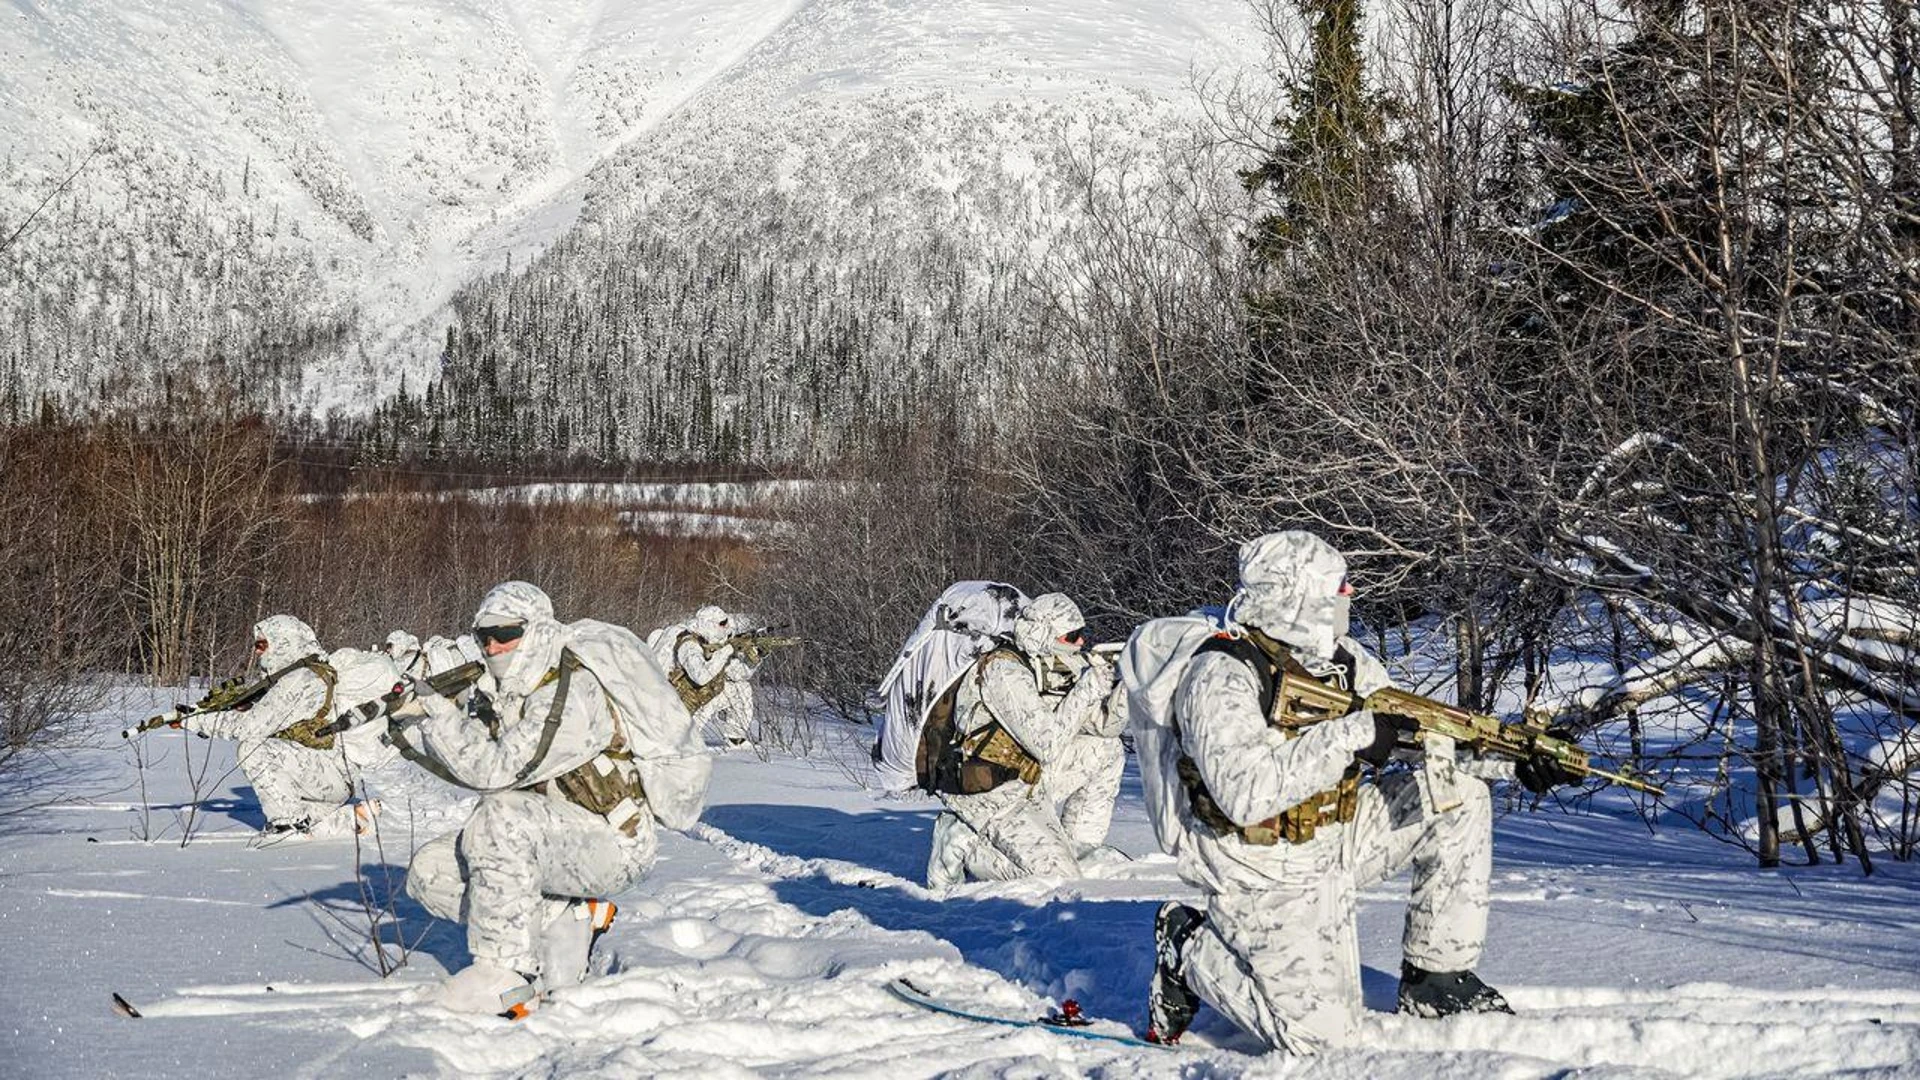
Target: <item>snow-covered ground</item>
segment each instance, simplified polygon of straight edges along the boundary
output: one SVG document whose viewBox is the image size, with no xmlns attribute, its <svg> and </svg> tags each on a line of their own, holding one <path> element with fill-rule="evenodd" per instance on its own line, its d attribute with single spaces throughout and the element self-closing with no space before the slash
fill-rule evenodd
<svg viewBox="0 0 1920 1080">
<path fill-rule="evenodd" d="M 1481 971 L 1517 1005 L 1518 1016 L 1419 1021 L 1391 1015 L 1403 884 L 1370 890 L 1361 909 L 1367 1045 L 1306 1062 L 1248 1053 L 1245 1041 L 1202 1017 L 1200 1047 L 1144 1049 L 978 1025 L 921 1011 L 887 996 L 883 984 L 900 974 L 991 1006 L 1027 1012 L 1072 995 L 1093 1015 L 1139 1026 L 1151 963 L 1150 926 L 1157 899 L 1188 894 L 1153 850 L 1131 770 L 1112 840 L 1135 858 L 1073 885 L 975 884 L 940 900 L 919 888 L 933 803 L 881 798 L 861 786 L 867 729 L 823 726 L 812 758 L 731 754 L 718 763 L 711 806 L 693 835 L 667 835 L 656 871 L 620 900 L 621 916 L 598 956 L 605 972 L 521 1023 L 455 1016 L 407 1001 L 411 989 L 465 963 L 464 936 L 400 898 L 400 929 L 417 946 L 410 964 L 384 984 L 369 970 L 360 881 L 380 895 L 401 880 L 410 847 L 457 823 L 463 806 L 452 792 L 401 764 L 373 777 L 388 804 L 378 850 L 345 840 L 248 845 L 259 811 L 223 745 L 161 732 L 147 744 L 145 815 L 133 750 L 110 735 L 161 699 L 136 693 L 97 720 L 97 746 L 61 752 L 40 765 L 57 784 L 0 804 L 0 959 L 10 977 L 11 1006 L 0 1020 L 0 1077 L 459 1076 L 1268 1076 L 1350 1077 L 1911 1076 L 1920 1062 L 1920 873 L 1888 861 L 1869 879 L 1850 866 L 1758 872 L 1740 852 L 1685 831 L 1650 833 L 1635 817 L 1513 811 L 1499 820 L 1490 950 Z M 197 835 L 180 846 L 188 756 L 211 761 Z M 116 990 L 148 1014 L 123 1020 L 108 1006 Z M 156 842 L 136 840 L 144 816 Z"/>
</svg>

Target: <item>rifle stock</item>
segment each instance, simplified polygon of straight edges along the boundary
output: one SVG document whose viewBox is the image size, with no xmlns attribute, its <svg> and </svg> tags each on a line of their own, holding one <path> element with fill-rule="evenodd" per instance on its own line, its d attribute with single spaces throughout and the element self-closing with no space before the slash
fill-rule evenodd
<svg viewBox="0 0 1920 1080">
<path fill-rule="evenodd" d="M 377 700 L 365 702 L 342 713 L 332 721 L 318 729 L 317 734 L 323 737 L 343 734 L 362 725 L 391 717 L 395 710 L 414 698 L 416 682 L 403 678 Z M 436 673 L 422 680 L 434 694 L 444 697 L 454 697 L 473 686 L 486 669 L 483 661 L 470 661 L 456 667 Z"/>
</svg>

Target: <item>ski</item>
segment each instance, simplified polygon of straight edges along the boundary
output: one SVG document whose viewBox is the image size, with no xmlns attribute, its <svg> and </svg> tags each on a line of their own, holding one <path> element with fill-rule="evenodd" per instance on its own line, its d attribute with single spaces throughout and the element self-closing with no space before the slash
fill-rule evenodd
<svg viewBox="0 0 1920 1080">
<path fill-rule="evenodd" d="M 897 978 L 887 984 L 887 990 L 898 999 L 926 1010 L 970 1021 L 1012 1027 L 1041 1029 L 1077 1038 L 1164 1050 L 1176 1048 L 1146 1041 L 1133 1035 L 1123 1035 L 1090 1029 L 1094 1022 L 1080 1015 L 1077 1003 L 1068 1000 L 1060 1009 L 1041 1017 L 1023 1017 L 983 1013 L 940 1000 L 906 978 Z"/>
<path fill-rule="evenodd" d="M 257 986 L 204 986 L 181 988 L 172 996 L 140 1008 L 116 991 L 110 994 L 114 1015 L 132 1019 L 151 1017 L 237 1015 L 306 1011 L 323 1008 L 348 1008 L 382 1004 L 434 983 L 409 981 L 366 984 L 285 984 Z"/>
</svg>

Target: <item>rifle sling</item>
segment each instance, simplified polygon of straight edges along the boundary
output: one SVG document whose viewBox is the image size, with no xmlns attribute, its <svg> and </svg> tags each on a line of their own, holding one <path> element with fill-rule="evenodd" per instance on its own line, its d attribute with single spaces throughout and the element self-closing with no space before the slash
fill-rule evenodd
<svg viewBox="0 0 1920 1080">
<path fill-rule="evenodd" d="M 522 784 L 537 770 L 547 757 L 560 726 L 573 672 L 584 665 L 570 649 L 563 648 L 557 667 L 542 678 L 536 689 L 557 678 L 557 685 L 533 756 L 516 775 L 515 784 Z"/>
<path fill-rule="evenodd" d="M 437 778 L 453 786 L 470 790 L 481 790 L 455 776 L 440 762 L 416 747 L 405 737 L 403 726 L 391 725 L 388 734 L 390 741 L 403 758 L 421 767 Z"/>
</svg>

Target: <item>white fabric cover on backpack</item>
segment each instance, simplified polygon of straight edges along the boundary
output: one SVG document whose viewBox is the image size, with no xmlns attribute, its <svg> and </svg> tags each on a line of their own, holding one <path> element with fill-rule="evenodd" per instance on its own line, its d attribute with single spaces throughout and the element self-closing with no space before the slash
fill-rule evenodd
<svg viewBox="0 0 1920 1080">
<path fill-rule="evenodd" d="M 432 675 L 455 669 L 469 662 L 483 660 L 484 656 L 471 634 L 463 634 L 456 638 L 449 638 L 438 635 L 431 636 L 421 645 L 422 675 Z"/>
<path fill-rule="evenodd" d="M 916 756 L 926 715 L 941 693 L 971 668 L 972 663 L 994 646 L 995 640 L 1011 635 L 1016 617 L 1029 598 L 1009 584 L 985 581 L 961 581 L 946 589 L 921 619 L 878 688 L 885 705 L 878 741 L 877 770 L 884 789 L 897 792 L 913 788 L 917 782 Z"/>
<path fill-rule="evenodd" d="M 392 690 L 402 677 L 398 667 L 385 653 L 343 647 L 329 654 L 327 661 L 336 673 L 331 716 L 337 718 L 369 702 L 377 702 Z M 338 743 L 350 764 L 361 769 L 379 768 L 397 756 L 397 750 L 382 741 L 385 725 L 377 723 L 361 723 L 338 737 Z"/>
<path fill-rule="evenodd" d="M 589 619 L 568 624 L 567 646 L 599 680 L 623 729 L 645 790 L 650 811 L 661 824 L 674 829 L 686 829 L 696 823 L 705 805 L 713 762 L 698 735 L 691 716 L 646 643 L 628 628 Z"/>
<path fill-rule="evenodd" d="M 1182 751 L 1174 728 L 1173 699 L 1189 660 L 1210 638 L 1225 631 L 1224 624 L 1204 615 L 1159 618 L 1136 627 L 1121 655 L 1119 673 L 1128 701 L 1129 727 L 1141 773 L 1143 793 L 1148 815 L 1163 851 L 1178 857 L 1187 830 L 1183 818 L 1188 811 L 1176 768 Z"/>
</svg>

